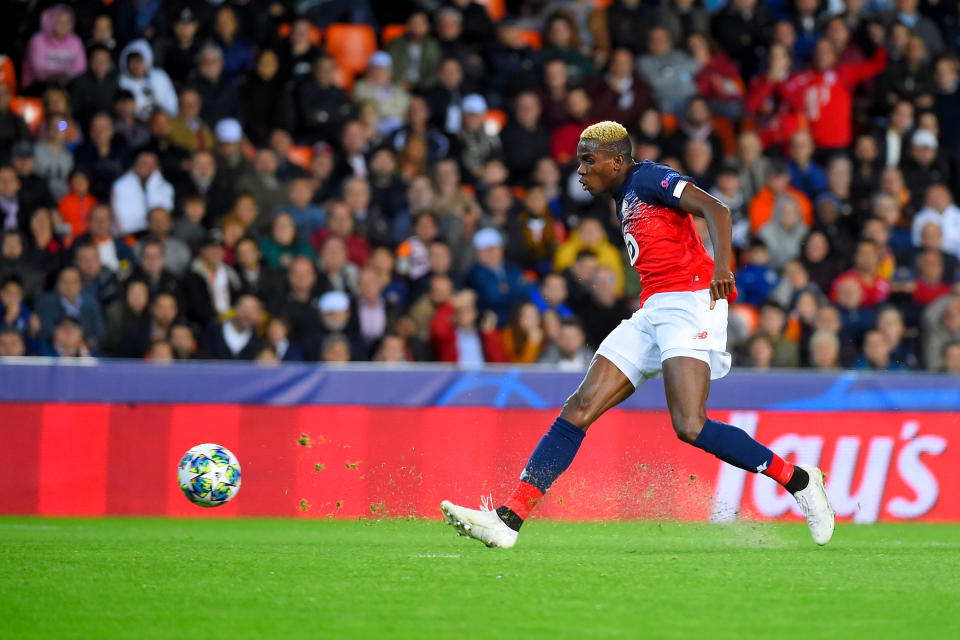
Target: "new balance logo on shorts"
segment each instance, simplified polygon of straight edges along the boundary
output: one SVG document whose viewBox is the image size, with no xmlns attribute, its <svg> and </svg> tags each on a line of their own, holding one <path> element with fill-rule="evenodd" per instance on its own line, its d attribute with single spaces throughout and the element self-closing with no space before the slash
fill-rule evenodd
<svg viewBox="0 0 960 640">
<path fill-rule="evenodd" d="M 708 336 L 708 332 L 704 331 L 698 334 L 694 335 L 695 339 L 701 340 L 705 340 Z"/>
</svg>

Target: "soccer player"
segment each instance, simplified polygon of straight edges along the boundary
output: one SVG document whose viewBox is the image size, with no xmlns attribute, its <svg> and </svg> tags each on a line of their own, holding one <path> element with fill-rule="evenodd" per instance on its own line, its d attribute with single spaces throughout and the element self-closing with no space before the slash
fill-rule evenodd
<svg viewBox="0 0 960 640">
<path fill-rule="evenodd" d="M 830 540 L 834 527 L 834 512 L 827 499 L 821 471 L 812 465 L 792 465 L 739 428 L 707 418 L 706 403 L 711 380 L 726 376 L 732 363 L 726 351 L 727 299 L 735 296 L 734 276 L 731 272 L 731 216 L 727 207 L 668 166 L 647 161 L 635 163 L 626 129 L 617 122 L 607 121 L 588 126 L 581 134 L 577 149 L 579 183 L 592 194 L 610 193 L 614 198 L 628 257 L 640 275 L 643 287 L 639 310 L 613 330 L 601 344 L 579 388 L 566 401 L 561 412 L 533 452 L 512 495 L 494 511 L 486 502 L 479 511 L 444 501 L 440 506 L 447 522 L 459 533 L 479 540 L 491 547 L 513 547 L 523 522 L 554 481 L 571 464 L 589 428 L 602 414 L 626 399 L 645 381 L 662 375 L 673 429 L 681 440 L 741 469 L 769 476 L 793 495 L 799 504 L 815 542 L 821 546 Z M 705 218 L 717 261 L 710 258 L 700 239 L 692 216 Z"/>
</svg>

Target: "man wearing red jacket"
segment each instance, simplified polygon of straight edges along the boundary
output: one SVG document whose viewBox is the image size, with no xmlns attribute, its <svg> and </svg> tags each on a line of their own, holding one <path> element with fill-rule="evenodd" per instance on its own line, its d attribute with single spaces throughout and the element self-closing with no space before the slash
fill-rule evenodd
<svg viewBox="0 0 960 640">
<path fill-rule="evenodd" d="M 755 91 L 764 94 L 764 99 L 775 91 L 786 102 L 793 113 L 805 116 L 810 126 L 810 131 L 818 148 L 822 150 L 842 149 L 850 145 L 852 138 L 852 119 L 853 93 L 857 85 L 882 73 L 887 66 L 887 51 L 881 46 L 877 46 L 870 60 L 860 63 L 837 64 L 837 53 L 831 43 L 825 37 L 815 44 L 812 69 L 792 74 L 786 81 L 774 83 L 765 77 L 755 87 Z M 872 34 L 876 40 L 879 34 Z"/>
<path fill-rule="evenodd" d="M 507 358 L 500 335 L 496 328 L 497 319 L 495 313 L 488 310 L 477 328 L 477 319 L 476 294 L 471 290 L 465 289 L 454 296 L 451 301 L 444 303 L 438 307 L 430 324 L 430 340 L 435 359 L 442 362 L 451 362 L 466 366 L 481 366 L 486 362 L 507 362 Z"/>
</svg>

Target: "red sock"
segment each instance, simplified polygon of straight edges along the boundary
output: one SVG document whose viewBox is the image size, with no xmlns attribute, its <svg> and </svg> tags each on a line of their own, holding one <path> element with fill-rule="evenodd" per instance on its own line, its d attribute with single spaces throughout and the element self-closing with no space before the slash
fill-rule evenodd
<svg viewBox="0 0 960 640">
<path fill-rule="evenodd" d="M 526 482 L 521 481 L 504 505 L 525 521 L 536 505 L 543 496 L 543 493 L 535 486 Z"/>
<path fill-rule="evenodd" d="M 775 454 L 772 454 L 772 459 L 768 467 L 762 473 L 767 476 L 772 478 L 780 484 L 785 486 L 790 480 L 794 473 L 794 465 Z"/>
</svg>

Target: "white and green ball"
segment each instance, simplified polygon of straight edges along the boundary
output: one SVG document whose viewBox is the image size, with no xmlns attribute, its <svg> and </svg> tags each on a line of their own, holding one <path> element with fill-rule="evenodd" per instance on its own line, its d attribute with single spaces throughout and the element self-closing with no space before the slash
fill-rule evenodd
<svg viewBox="0 0 960 640">
<path fill-rule="evenodd" d="M 188 450 L 181 459 L 178 468 L 178 483 L 185 496 L 196 505 L 203 507 L 216 507 L 228 502 L 238 493 L 241 483 L 241 471 L 239 462 L 232 452 L 217 444 L 208 443 L 198 445 Z"/>
</svg>

